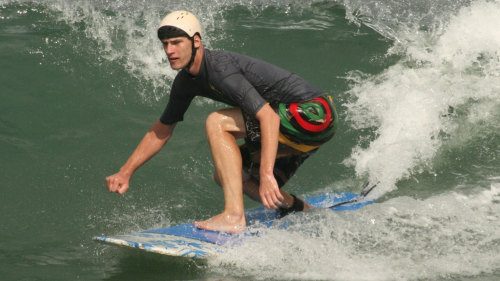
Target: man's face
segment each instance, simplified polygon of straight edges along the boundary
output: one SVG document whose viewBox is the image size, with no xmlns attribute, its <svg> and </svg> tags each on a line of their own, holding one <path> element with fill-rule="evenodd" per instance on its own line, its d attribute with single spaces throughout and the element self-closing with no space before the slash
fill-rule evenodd
<svg viewBox="0 0 500 281">
<path fill-rule="evenodd" d="M 172 69 L 177 70 L 181 69 L 187 66 L 191 58 L 192 52 L 192 44 L 191 40 L 184 36 L 180 37 L 169 38 L 162 40 L 163 46 L 171 67 Z"/>
</svg>

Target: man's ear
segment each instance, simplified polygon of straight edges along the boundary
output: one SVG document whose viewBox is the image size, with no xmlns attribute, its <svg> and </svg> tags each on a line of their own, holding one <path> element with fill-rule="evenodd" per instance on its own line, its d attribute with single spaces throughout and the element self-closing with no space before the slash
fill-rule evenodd
<svg viewBox="0 0 500 281">
<path fill-rule="evenodd" d="M 194 42 L 194 46 L 195 48 L 199 48 L 201 45 L 201 37 L 197 34 L 195 34 L 193 38 Z"/>
</svg>

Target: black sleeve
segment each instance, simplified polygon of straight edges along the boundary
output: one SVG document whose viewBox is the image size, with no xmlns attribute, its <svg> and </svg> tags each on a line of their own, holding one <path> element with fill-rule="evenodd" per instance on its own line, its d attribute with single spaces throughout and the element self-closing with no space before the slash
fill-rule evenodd
<svg viewBox="0 0 500 281">
<path fill-rule="evenodd" d="M 238 104 L 240 108 L 246 112 L 254 117 L 257 113 L 267 102 L 258 92 L 248 80 L 240 73 L 233 73 L 224 79 L 221 84 L 221 89 L 226 95 L 231 96 L 233 101 Z"/>
<path fill-rule="evenodd" d="M 163 124 L 170 125 L 180 121 L 183 121 L 184 115 L 190 105 L 191 102 L 195 95 L 190 92 L 188 87 L 186 87 L 181 90 L 180 84 L 183 84 L 180 80 L 178 75 L 173 83 L 168 103 L 160 119 Z"/>
</svg>

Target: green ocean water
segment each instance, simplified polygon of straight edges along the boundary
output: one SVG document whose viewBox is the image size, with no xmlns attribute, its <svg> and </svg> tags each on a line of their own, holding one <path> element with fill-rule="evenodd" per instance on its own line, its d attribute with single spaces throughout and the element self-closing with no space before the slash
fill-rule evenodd
<svg viewBox="0 0 500 281">
<path fill-rule="evenodd" d="M 500 1 L 262 1 L 0 1 L 0 280 L 496 280 L 500 278 L 500 67 Z M 156 255 L 95 243 L 92 236 L 117 234 L 183 223 L 216 215 L 223 207 L 222 191 L 212 181 L 213 165 L 204 133 L 204 117 L 225 105 L 204 99 L 196 99 L 164 150 L 134 174 L 129 191 L 123 196 L 108 193 L 103 179 L 121 167 L 149 127 L 159 118 L 167 102 L 170 86 L 176 73 L 170 69 L 155 34 L 158 23 L 166 13 L 179 9 L 189 9 L 199 16 L 206 34 L 205 47 L 234 51 L 266 60 L 296 73 L 335 98 L 341 124 L 336 136 L 304 164 L 285 189 L 299 195 L 315 195 L 327 192 L 360 191 L 364 181 L 380 182 L 373 195 L 376 203 L 354 212 L 313 211 L 292 216 L 293 227 L 288 230 L 271 229 L 224 253 L 219 259 L 202 262 Z M 259 205 L 246 199 L 247 209 Z"/>
</svg>

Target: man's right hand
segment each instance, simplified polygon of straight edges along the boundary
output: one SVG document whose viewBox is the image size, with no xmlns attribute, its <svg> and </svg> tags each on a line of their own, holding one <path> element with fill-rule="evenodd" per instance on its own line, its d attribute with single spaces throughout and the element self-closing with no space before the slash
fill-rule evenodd
<svg viewBox="0 0 500 281">
<path fill-rule="evenodd" d="M 129 181 L 132 175 L 140 166 L 146 162 L 158 152 L 159 152 L 171 136 L 175 127 L 176 123 L 169 125 L 165 125 L 158 120 L 146 134 L 133 153 L 122 167 L 119 172 L 106 178 L 106 182 L 109 192 L 115 192 L 123 195 L 129 188 Z"/>
<path fill-rule="evenodd" d="M 129 188 L 129 183 L 130 177 L 123 174 L 119 172 L 115 174 L 107 177 L 106 180 L 107 185 L 109 192 L 115 192 L 120 194 L 124 194 Z"/>
</svg>

